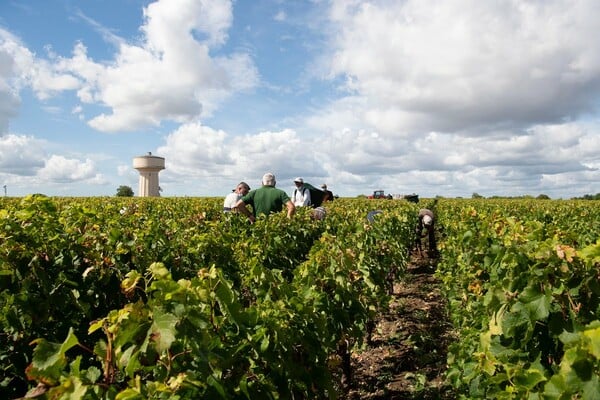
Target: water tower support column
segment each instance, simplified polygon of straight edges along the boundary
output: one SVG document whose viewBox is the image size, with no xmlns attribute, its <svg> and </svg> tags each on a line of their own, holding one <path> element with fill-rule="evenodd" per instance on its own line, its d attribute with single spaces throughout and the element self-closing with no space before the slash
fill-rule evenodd
<svg viewBox="0 0 600 400">
<path fill-rule="evenodd" d="M 139 197 L 155 197 L 160 196 L 160 191 L 158 175 L 161 169 L 165 169 L 165 160 L 163 157 L 153 156 L 149 151 L 148 155 L 136 157 L 133 160 L 133 167 L 140 172 L 138 194 Z"/>
</svg>

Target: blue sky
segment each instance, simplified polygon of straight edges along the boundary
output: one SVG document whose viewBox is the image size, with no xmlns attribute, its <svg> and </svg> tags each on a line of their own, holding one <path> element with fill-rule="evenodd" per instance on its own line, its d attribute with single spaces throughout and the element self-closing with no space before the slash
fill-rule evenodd
<svg viewBox="0 0 600 400">
<path fill-rule="evenodd" d="M 327 183 L 336 195 L 353 196 L 383 189 L 392 194 L 418 193 L 423 197 L 446 196 L 546 194 L 556 199 L 600 193 L 600 48 L 593 38 L 600 37 L 600 2 L 593 0 L 566 0 L 483 2 L 476 0 L 363 0 L 158 0 L 4 0 L 0 2 L 0 182 L 10 197 L 36 193 L 60 196 L 113 196 L 120 185 L 131 186 L 136 194 L 139 174 L 132 168 L 132 158 L 149 153 L 165 157 L 166 169 L 159 174 L 163 196 L 224 196 L 242 179 L 257 188 L 264 172 L 274 172 L 280 187 L 291 193 L 296 175 L 314 184 Z"/>
</svg>

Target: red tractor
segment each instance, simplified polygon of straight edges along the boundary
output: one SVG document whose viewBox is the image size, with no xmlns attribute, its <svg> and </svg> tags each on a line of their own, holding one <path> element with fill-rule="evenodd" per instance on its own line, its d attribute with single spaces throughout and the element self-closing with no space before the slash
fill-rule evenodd
<svg viewBox="0 0 600 400">
<path fill-rule="evenodd" d="M 392 198 L 391 195 L 385 195 L 385 194 L 384 190 L 375 190 L 372 195 L 369 195 L 368 198 L 371 199 L 390 199 Z"/>
</svg>

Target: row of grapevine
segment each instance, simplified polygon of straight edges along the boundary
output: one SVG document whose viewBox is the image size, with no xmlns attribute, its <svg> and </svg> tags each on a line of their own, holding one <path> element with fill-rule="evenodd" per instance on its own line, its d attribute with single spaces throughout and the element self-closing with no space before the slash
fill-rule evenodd
<svg viewBox="0 0 600 400">
<path fill-rule="evenodd" d="M 404 203 L 341 200 L 330 204 L 325 221 L 313 221 L 305 208 L 289 221 L 282 212 L 251 225 L 239 215 L 220 213 L 221 199 L 124 199 L 114 198 L 62 199 L 32 196 L 21 199 L 4 199 L 0 211 L 0 278 L 2 282 L 0 297 L 0 366 L 2 373 L 0 392 L 3 398 L 40 395 L 50 398 L 90 399 L 101 398 L 128 399 L 157 398 L 335 398 L 338 390 L 332 366 L 345 361 L 343 349 L 366 340 L 369 321 L 386 303 L 391 270 L 401 274 L 406 263 L 415 219 L 414 206 Z M 364 218 L 374 204 L 386 210 L 372 225 Z"/>
<path fill-rule="evenodd" d="M 450 350 L 448 377 L 466 398 L 507 399 L 600 399 L 600 208 L 597 202 L 553 201 L 470 201 L 440 201 L 437 205 L 440 221 L 445 229 L 445 240 L 441 243 L 443 256 L 437 273 L 442 281 L 449 301 L 450 315 L 461 338 Z"/>
</svg>

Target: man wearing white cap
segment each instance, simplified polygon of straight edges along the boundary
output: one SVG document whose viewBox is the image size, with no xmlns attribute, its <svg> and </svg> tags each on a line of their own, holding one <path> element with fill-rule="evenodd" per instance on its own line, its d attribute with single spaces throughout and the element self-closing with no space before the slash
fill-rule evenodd
<svg viewBox="0 0 600 400">
<path fill-rule="evenodd" d="M 436 241 L 435 237 L 434 224 L 435 219 L 434 214 L 431 210 L 427 209 L 420 209 L 418 216 L 418 221 L 416 229 L 417 238 L 417 242 L 418 248 L 420 248 L 421 238 L 428 236 L 428 240 L 429 244 L 428 253 L 430 255 L 435 255 L 437 251 Z"/>
<path fill-rule="evenodd" d="M 304 184 L 303 178 L 297 176 L 294 181 L 296 188 L 293 193 L 292 197 L 292 201 L 296 207 L 311 206 L 311 196 L 310 191 Z"/>
</svg>

